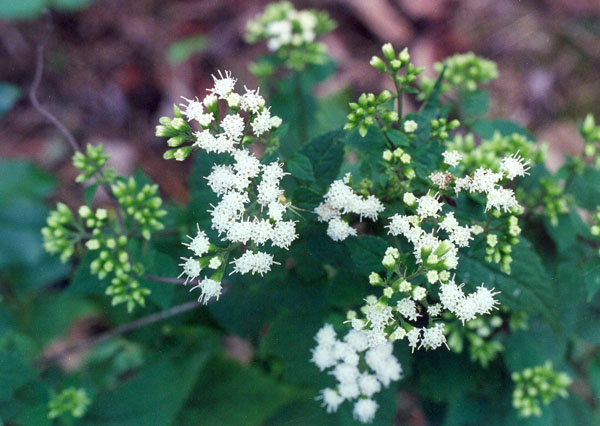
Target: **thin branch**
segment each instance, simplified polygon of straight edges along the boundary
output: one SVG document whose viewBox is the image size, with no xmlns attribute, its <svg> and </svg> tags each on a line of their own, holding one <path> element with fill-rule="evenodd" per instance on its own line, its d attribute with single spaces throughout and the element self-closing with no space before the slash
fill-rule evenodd
<svg viewBox="0 0 600 426">
<path fill-rule="evenodd" d="M 173 284 L 180 284 L 184 285 L 186 284 L 186 280 L 178 278 L 175 278 L 159 276 L 150 274 L 145 274 L 144 277 L 145 278 L 149 280 L 159 282 Z M 189 280 L 188 280 L 187 282 L 194 282 Z"/>
<path fill-rule="evenodd" d="M 44 44 L 38 44 L 36 51 L 36 67 L 33 81 L 29 91 L 29 97 L 31 102 L 35 109 L 50 121 L 64 136 L 75 151 L 82 152 L 81 148 L 77 143 L 71 132 L 49 111 L 43 107 L 41 105 L 37 97 L 37 92 L 43 75 L 44 57 Z"/>
<path fill-rule="evenodd" d="M 71 344 L 59 352 L 40 357 L 36 361 L 37 365 L 45 366 L 73 353 L 84 350 L 104 341 L 130 332 L 162 320 L 167 319 L 194 309 L 201 307 L 202 305 L 194 300 L 170 308 L 166 310 L 149 315 L 123 325 L 80 342 Z"/>
</svg>

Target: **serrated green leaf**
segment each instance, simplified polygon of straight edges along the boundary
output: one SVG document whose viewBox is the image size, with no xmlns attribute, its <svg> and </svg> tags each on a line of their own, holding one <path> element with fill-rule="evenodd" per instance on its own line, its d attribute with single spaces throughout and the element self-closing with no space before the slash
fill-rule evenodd
<svg viewBox="0 0 600 426">
<path fill-rule="evenodd" d="M 179 411 L 189 397 L 200 372 L 204 367 L 209 357 L 209 353 L 198 353 L 188 358 L 178 359 L 171 357 L 163 357 L 147 365 L 131 379 L 115 389 L 99 396 L 93 402 L 81 424 L 99 426 L 165 426 L 172 425 Z"/>
<path fill-rule="evenodd" d="M 473 91 L 467 92 L 462 101 L 462 112 L 468 117 L 483 116 L 487 112 L 489 105 L 489 92 L 485 90 L 477 90 Z"/>
<path fill-rule="evenodd" d="M 586 166 L 581 174 L 575 176 L 566 191 L 574 196 L 576 204 L 589 210 L 595 210 L 598 206 L 600 202 L 600 171 L 592 167 Z"/>
<path fill-rule="evenodd" d="M 287 168 L 291 175 L 298 179 L 308 181 L 313 181 L 315 178 L 312 165 L 310 159 L 301 153 L 297 152 L 290 158 L 288 160 L 286 164 Z"/>
<path fill-rule="evenodd" d="M 587 289 L 588 301 L 591 301 L 592 299 L 600 289 L 600 258 L 593 258 L 587 261 L 583 267 L 582 274 L 586 289 Z"/>
<path fill-rule="evenodd" d="M 503 136 L 509 136 L 515 133 L 526 136 L 529 140 L 534 141 L 536 140 L 535 136 L 519 124 L 512 121 L 501 119 L 481 119 L 474 122 L 470 129 L 485 139 L 491 139 L 494 135 L 495 132 L 499 132 Z"/>
<path fill-rule="evenodd" d="M 233 361 L 214 359 L 205 369 L 203 374 L 196 386 L 196 391 L 192 393 L 188 405 L 178 420 L 176 424 L 182 426 L 203 424 L 201 426 L 259 426 L 276 413 L 281 407 L 297 397 L 297 393 L 290 388 L 281 385 L 255 368 L 244 367 Z"/>
<path fill-rule="evenodd" d="M 84 199 L 85 203 L 89 206 L 91 206 L 94 198 L 96 194 L 98 188 L 98 184 L 92 184 L 85 188 L 84 193 Z"/>
<path fill-rule="evenodd" d="M 0 383 L 2 384 L 0 387 L 0 401 L 4 401 L 10 398 L 13 392 L 34 378 L 36 374 L 31 365 L 29 360 L 23 358 L 22 354 L 2 350 L 0 353 Z"/>
<path fill-rule="evenodd" d="M 300 150 L 300 153 L 307 157 L 311 162 L 315 179 L 328 183 L 336 178 L 343 160 L 343 146 L 340 140 L 343 135 L 343 131 L 332 131 L 314 139 Z"/>
<path fill-rule="evenodd" d="M 348 247 L 355 270 L 362 274 L 367 276 L 372 272 L 376 272 L 383 269 L 381 262 L 388 245 L 386 241 L 379 237 L 367 235 L 362 235 L 355 237 L 349 237 L 345 242 L 346 247 Z"/>
<path fill-rule="evenodd" d="M 540 313 L 556 330 L 560 327 L 559 322 L 555 315 L 556 301 L 552 286 L 552 282 L 540 258 L 528 241 L 521 237 L 519 244 L 513 247 L 512 255 L 513 261 L 511 265 L 512 270 L 511 275 L 504 274 L 498 269 L 497 265 L 486 262 L 481 254 L 462 254 L 457 273 L 458 277 L 473 288 L 484 283 L 486 287 L 495 289 L 502 292 L 497 296 L 501 303 L 505 303 L 513 309 L 522 311 Z"/>
</svg>

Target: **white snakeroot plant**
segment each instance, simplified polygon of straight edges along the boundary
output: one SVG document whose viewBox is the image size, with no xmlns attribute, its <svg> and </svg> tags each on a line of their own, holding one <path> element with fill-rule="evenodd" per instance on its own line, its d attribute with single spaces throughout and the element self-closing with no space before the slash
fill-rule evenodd
<svg viewBox="0 0 600 426">
<path fill-rule="evenodd" d="M 342 241 L 351 236 L 356 235 L 356 231 L 342 218 L 351 213 L 359 216 L 362 222 L 363 217 L 371 220 L 376 221 L 379 215 L 385 208 L 381 202 L 374 195 L 362 196 L 355 193 L 351 186 L 351 176 L 348 172 L 343 179 L 334 181 L 325 195 L 325 200 L 313 210 L 317 214 L 319 222 L 328 222 L 327 235 L 335 241 Z"/>
<path fill-rule="evenodd" d="M 368 335 L 362 331 L 350 330 L 342 339 L 338 339 L 336 332 L 331 324 L 325 324 L 318 332 L 315 337 L 317 346 L 313 348 L 311 361 L 322 371 L 326 371 L 335 378 L 337 383 L 335 387 L 322 389 L 317 399 L 322 401 L 322 406 L 330 413 L 336 412 L 341 404 L 346 401 L 354 403 L 352 412 L 355 419 L 363 423 L 370 423 L 374 418 L 378 408 L 378 404 L 373 398 L 377 393 L 402 377 L 402 367 L 393 354 L 393 345 L 389 342 L 370 348 Z"/>
<path fill-rule="evenodd" d="M 182 267 L 186 282 L 199 280 L 193 288 L 201 291 L 198 301 L 206 303 L 213 298 L 218 299 L 222 291 L 221 280 L 228 263 L 234 266 L 231 273 L 264 275 L 271 270 L 272 265 L 277 264 L 272 254 L 259 250 L 263 246 L 268 244 L 275 248 L 288 249 L 297 236 L 295 221 L 283 219 L 290 205 L 286 200 L 280 185 L 282 179 L 286 174 L 281 163 L 275 161 L 263 164 L 248 147 L 254 140 L 268 138 L 268 133 L 281 124 L 281 119 L 272 115 L 259 91 L 246 88 L 244 94 L 235 93 L 237 80 L 227 71 L 214 76 L 214 85 L 202 101 L 185 99 L 188 103 L 183 105 L 183 112 L 170 121 L 168 129 L 158 128 L 157 133 L 167 133 L 172 128 L 192 133 L 194 141 L 191 146 L 179 147 L 164 156 L 184 160 L 193 149 L 225 155 L 221 164 L 214 164 L 211 173 L 206 177 L 207 185 L 219 198 L 218 204 L 206 207 L 211 217 L 211 227 L 228 246 L 219 248 L 217 243 L 211 243 L 205 231 L 197 227 L 197 234 L 184 244 L 192 253 L 192 257 L 183 258 Z M 240 256 L 228 262 L 233 250 L 240 247 L 246 248 Z M 205 268 L 213 270 L 210 277 L 199 279 Z M 169 144 L 174 147 L 179 141 L 176 136 L 169 140 L 177 139 Z M 190 122 L 194 122 L 197 127 L 195 131 Z M 189 122 L 184 122 L 183 115 Z"/>
<path fill-rule="evenodd" d="M 406 338 L 411 349 L 436 349 L 442 346 L 448 347 L 445 334 L 444 312 L 448 312 L 463 323 L 490 313 L 497 308 L 498 303 L 495 297 L 498 293 L 482 284 L 472 293 L 467 293 L 463 290 L 464 284 L 456 285 L 452 274 L 460 262 L 459 249 L 468 247 L 473 239 L 474 229 L 479 232 L 477 224 L 461 224 L 453 211 L 449 211 L 439 194 L 430 191 L 419 197 L 405 197 L 405 210 L 414 214 L 395 214 L 390 217 L 387 227 L 390 235 L 403 238 L 414 247 L 412 252 L 402 254 L 397 248 L 389 247 L 381 261 L 387 272 L 385 279 L 373 271 L 369 280 L 372 285 L 385 287 L 381 297 L 369 296 L 361 310 L 365 319 L 359 319 L 354 311 L 348 312 L 348 319 L 354 329 L 365 333 L 370 346 L 374 347 L 385 342 Z M 501 161 L 501 173 L 480 167 L 471 176 L 459 177 L 445 171 L 448 178 L 444 190 L 460 192 L 464 190 L 483 195 L 486 199 L 486 212 L 499 214 L 511 211 L 519 207 L 512 190 L 499 185 L 505 180 L 510 180 L 527 173 L 526 163 L 516 156 Z M 460 158 L 455 152 L 444 152 L 443 157 L 446 164 L 456 167 Z M 453 189 L 454 184 L 459 186 Z"/>
</svg>

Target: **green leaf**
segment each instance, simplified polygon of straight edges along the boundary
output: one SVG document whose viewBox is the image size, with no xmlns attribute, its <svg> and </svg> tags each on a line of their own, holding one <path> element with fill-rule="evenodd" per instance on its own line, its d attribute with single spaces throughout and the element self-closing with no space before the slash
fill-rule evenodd
<svg viewBox="0 0 600 426">
<path fill-rule="evenodd" d="M 197 353 L 189 358 L 179 359 L 172 357 L 163 357 L 149 364 L 131 379 L 115 389 L 99 396 L 93 403 L 81 424 L 85 425 L 106 426 L 166 426 L 174 424 L 175 418 L 189 396 L 200 372 L 204 367 L 209 357 L 207 353 Z"/>
<path fill-rule="evenodd" d="M 21 90 L 16 86 L 9 83 L 4 82 L 0 82 L 0 119 L 9 111 L 20 97 L 21 95 Z"/>
<path fill-rule="evenodd" d="M 304 232 L 304 237 L 309 251 L 318 259 L 325 264 L 331 265 L 336 267 L 354 270 L 354 264 L 351 258 L 350 251 L 346 245 L 342 243 L 338 243 L 332 240 L 327 234 L 324 226 L 320 225 L 307 228 Z"/>
<path fill-rule="evenodd" d="M 485 139 L 491 139 L 495 132 L 499 132 L 502 136 L 509 136 L 515 133 L 526 136 L 530 141 L 534 141 L 537 139 L 531 133 L 519 124 L 512 121 L 501 119 L 481 119 L 477 120 L 470 129 Z"/>
<path fill-rule="evenodd" d="M 310 362 L 312 348 L 316 346 L 314 337 L 325 321 L 323 313 L 310 310 L 308 311 L 299 311 L 287 312 L 280 315 L 271 323 L 268 333 L 261 343 L 261 351 L 271 355 L 281 364 L 281 375 L 285 381 L 293 384 L 306 385 L 316 390 L 331 384 L 331 378 L 320 372 L 316 365 Z"/>
<path fill-rule="evenodd" d="M 582 207 L 589 210 L 595 210 L 598 206 L 600 202 L 600 171 L 592 167 L 586 166 L 581 174 L 576 175 L 567 189 L 567 192 L 573 195 L 577 204 Z"/>
<path fill-rule="evenodd" d="M 336 178 L 343 160 L 343 146 L 340 140 L 343 135 L 343 131 L 332 131 L 314 139 L 300 150 L 300 153 L 307 157 L 311 161 L 314 178 L 328 184 Z"/>
<path fill-rule="evenodd" d="M 600 258 L 595 257 L 587 261 L 584 266 L 582 271 L 582 275 L 584 280 L 587 291 L 588 301 L 591 301 L 596 294 L 600 288 Z"/>
<path fill-rule="evenodd" d="M 94 0 L 47 0 L 49 5 L 50 6 L 55 9 L 64 12 L 74 12 L 84 8 L 92 4 Z"/>
<path fill-rule="evenodd" d="M 186 408 L 175 424 L 183 426 L 187 425 L 218 426 L 259 426 L 272 416 L 284 405 L 288 403 L 298 395 L 293 390 L 280 384 L 263 374 L 259 370 L 242 366 L 235 362 L 215 358 L 205 369 L 203 375 L 196 386 L 196 391 L 193 392 Z M 147 424 L 140 421 L 138 424 Z"/>
<path fill-rule="evenodd" d="M 176 262 L 172 257 L 154 250 L 152 250 L 143 256 L 142 261 L 143 265 L 147 268 L 147 273 L 153 275 L 175 278 L 181 273 Z M 142 286 L 151 290 L 151 292 L 148 298 L 161 308 L 166 309 L 170 307 L 177 284 L 170 284 L 148 280 L 143 280 Z"/>
<path fill-rule="evenodd" d="M 195 35 L 183 38 L 176 41 L 169 46 L 166 55 L 167 60 L 174 65 L 178 65 L 186 60 L 192 55 L 203 51 L 207 49 L 209 45 L 209 39 L 204 35 Z"/>
<path fill-rule="evenodd" d="M 540 321 L 530 320 L 528 326 L 528 330 L 520 330 L 508 336 L 505 346 L 505 352 L 504 356 L 506 365 L 510 372 L 520 371 L 526 368 L 544 364 L 548 360 L 552 361 L 555 367 L 557 367 L 563 364 L 567 347 L 567 341 L 565 337 L 556 335 L 549 326 Z"/>
<path fill-rule="evenodd" d="M 519 244 L 513 247 L 512 256 L 513 260 L 511 275 L 504 274 L 498 269 L 497 265 L 486 262 L 481 253 L 473 253 L 462 255 L 457 272 L 458 276 L 473 288 L 484 283 L 486 287 L 495 289 L 502 292 L 497 296 L 501 303 L 506 303 L 512 309 L 539 313 L 555 328 L 559 329 L 559 322 L 555 315 L 556 302 L 551 280 L 540 258 L 528 241 L 521 237 Z"/>
<path fill-rule="evenodd" d="M 6 0 L 0 0 L 0 18 L 11 20 L 22 20 L 34 18 L 38 16 L 45 5 L 45 0 L 28 0 L 24 1 Z"/>
<path fill-rule="evenodd" d="M 487 112 L 489 105 L 489 92 L 484 90 L 468 91 L 462 100 L 462 111 L 467 117 L 482 116 Z"/>
<path fill-rule="evenodd" d="M 97 257 L 97 253 L 91 251 L 87 251 L 77 266 L 69 285 L 65 290 L 66 293 L 71 294 L 104 294 L 105 287 L 107 284 L 97 278 L 98 277 L 90 272 L 90 263 Z"/>
<path fill-rule="evenodd" d="M 386 241 L 379 237 L 367 235 L 362 235 L 357 237 L 349 237 L 345 242 L 346 247 L 348 247 L 355 270 L 367 276 L 372 272 L 376 272 L 383 269 L 381 262 L 388 245 Z"/>
<path fill-rule="evenodd" d="M 96 194 L 98 188 L 98 184 L 92 184 L 85 188 L 84 193 L 84 199 L 85 203 L 90 207 Z"/>
<path fill-rule="evenodd" d="M 32 367 L 31 368 L 30 360 L 24 359 L 22 355 L 17 353 L 2 350 L 0 353 L 0 383 L 2 384 L 0 387 L 0 401 L 4 401 L 10 397 L 14 391 L 27 383 L 34 378 L 36 374 Z"/>
<path fill-rule="evenodd" d="M 287 168 L 291 175 L 295 177 L 300 180 L 313 181 L 315 178 L 311 161 L 308 157 L 297 151 L 287 162 Z"/>
</svg>

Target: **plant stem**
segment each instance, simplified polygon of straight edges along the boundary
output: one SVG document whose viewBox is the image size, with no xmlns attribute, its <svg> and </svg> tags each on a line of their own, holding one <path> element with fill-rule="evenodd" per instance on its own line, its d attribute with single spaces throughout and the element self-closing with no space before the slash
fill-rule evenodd
<svg viewBox="0 0 600 426">
<path fill-rule="evenodd" d="M 122 325 L 113 329 L 89 338 L 81 342 L 72 344 L 66 347 L 58 353 L 47 355 L 37 359 L 36 362 L 38 365 L 45 366 L 71 354 L 72 352 L 84 350 L 106 340 L 122 335 L 151 324 L 186 312 L 203 306 L 194 300 L 175 306 L 163 311 L 152 314 Z"/>
</svg>

